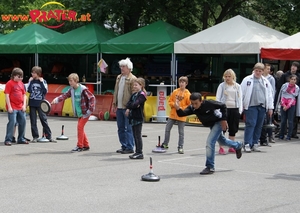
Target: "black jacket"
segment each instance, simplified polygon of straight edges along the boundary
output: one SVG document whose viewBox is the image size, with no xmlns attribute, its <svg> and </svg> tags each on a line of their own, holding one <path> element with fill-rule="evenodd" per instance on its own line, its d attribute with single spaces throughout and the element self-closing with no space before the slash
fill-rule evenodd
<svg viewBox="0 0 300 213">
<path fill-rule="evenodd" d="M 180 109 L 176 111 L 178 115 L 178 116 L 182 117 L 183 116 L 187 116 L 192 114 L 196 114 L 196 115 L 204 126 L 211 127 L 217 122 L 223 120 L 227 120 L 227 109 L 225 104 L 217 101 L 211 100 L 203 100 L 201 105 L 198 109 L 194 109 L 191 104 L 190 106 L 189 106 L 185 109 L 184 110 Z M 219 114 L 218 112 L 219 109 Z"/>
<path fill-rule="evenodd" d="M 146 95 L 144 91 L 139 91 L 139 92 L 132 94 L 129 101 L 126 105 L 126 108 L 129 109 L 130 109 L 129 118 L 131 124 L 133 119 L 133 121 L 143 121 L 144 115 L 143 117 L 144 104 L 146 100 Z"/>
</svg>

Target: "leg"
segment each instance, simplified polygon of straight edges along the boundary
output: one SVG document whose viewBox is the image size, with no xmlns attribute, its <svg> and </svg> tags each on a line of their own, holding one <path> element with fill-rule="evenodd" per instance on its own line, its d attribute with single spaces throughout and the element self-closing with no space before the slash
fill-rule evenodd
<svg viewBox="0 0 300 213">
<path fill-rule="evenodd" d="M 185 122 L 181 121 L 177 121 L 179 136 L 178 147 L 183 147 L 184 143 L 184 132 Z"/>
<path fill-rule="evenodd" d="M 215 144 L 217 140 L 220 136 L 222 134 L 222 130 L 221 126 L 219 122 L 216 122 L 213 127 L 212 127 L 210 132 L 207 138 L 206 143 L 206 162 L 205 166 L 210 169 L 214 169 L 215 150 Z"/>
<path fill-rule="evenodd" d="M 283 110 L 282 106 L 281 109 L 281 119 L 280 126 L 279 139 L 283 139 L 285 134 L 286 125 L 287 121 L 287 112 Z"/>
<path fill-rule="evenodd" d="M 253 145 L 253 139 L 254 129 L 256 125 L 256 122 L 258 114 L 257 107 L 249 107 L 247 111 L 246 109 L 244 112 L 246 117 L 245 122 L 244 138 L 244 142 L 246 146 L 248 144 L 251 148 Z"/>
<path fill-rule="evenodd" d="M 77 147 L 81 148 L 85 147 L 89 147 L 89 143 L 87 137 L 86 138 L 86 133 L 84 131 L 85 124 L 86 124 L 89 118 L 90 117 L 86 118 L 81 118 L 83 117 L 79 118 L 78 117 L 77 132 L 77 138 L 78 142 L 77 143 Z"/>
<path fill-rule="evenodd" d="M 132 127 L 134 134 L 133 133 L 134 137 L 135 145 L 136 149 L 136 153 L 141 154 L 143 153 L 142 148 L 143 150 L 143 145 L 141 133 L 142 129 L 142 123 L 134 126 L 132 126 Z"/>
<path fill-rule="evenodd" d="M 123 114 L 123 110 L 121 109 L 117 109 L 116 112 L 117 123 L 118 131 L 119 143 L 120 141 L 122 150 L 125 150 L 126 149 L 126 145 L 125 140 L 126 142 L 125 127 L 125 119 Z"/>
<path fill-rule="evenodd" d="M 20 111 L 17 111 L 17 115 L 18 129 L 18 137 L 17 142 L 27 142 L 25 141 L 25 137 L 26 121 L 26 112 L 21 111 L 23 110 L 18 110 Z"/>
<path fill-rule="evenodd" d="M 289 140 L 291 139 L 293 131 L 293 128 L 295 112 L 296 107 L 295 106 L 291 106 L 287 111 L 288 128 L 288 131 L 286 139 Z"/>
<path fill-rule="evenodd" d="M 252 144 L 257 146 L 258 145 L 258 141 L 261 134 L 261 132 L 263 125 L 264 120 L 266 113 L 266 109 L 260 106 L 258 106 L 257 109 L 256 126 L 255 124 L 253 135 L 253 140 Z"/>
<path fill-rule="evenodd" d="M 126 142 L 126 149 L 132 151 L 133 151 L 134 147 L 134 142 L 135 144 L 132 131 L 132 127 L 129 122 L 129 120 L 127 116 L 125 116 L 125 109 L 123 112 L 124 115 L 125 125 L 126 130 L 125 128 L 126 139 L 125 144 Z"/>
<path fill-rule="evenodd" d="M 12 142 L 14 128 L 15 128 L 17 113 L 16 109 L 15 111 L 14 109 L 12 113 L 9 113 L 8 111 L 8 121 L 7 125 L 6 130 L 5 142 Z"/>
<path fill-rule="evenodd" d="M 167 122 L 166 126 L 165 127 L 165 136 L 164 140 L 162 144 L 168 146 L 170 138 L 170 133 L 173 126 L 175 122 L 176 121 L 172 119 L 168 119 Z"/>
<path fill-rule="evenodd" d="M 48 139 L 52 139 L 52 133 L 48 124 L 47 119 L 47 115 L 40 109 L 42 108 L 37 108 L 38 113 L 40 121 L 43 127 L 43 133 L 44 133 L 46 138 Z"/>
<path fill-rule="evenodd" d="M 37 138 L 39 138 L 39 134 L 37 126 L 37 108 L 35 107 L 29 107 L 30 109 L 29 115 L 30 117 L 31 130 L 32 136 L 34 139 Z"/>
</svg>

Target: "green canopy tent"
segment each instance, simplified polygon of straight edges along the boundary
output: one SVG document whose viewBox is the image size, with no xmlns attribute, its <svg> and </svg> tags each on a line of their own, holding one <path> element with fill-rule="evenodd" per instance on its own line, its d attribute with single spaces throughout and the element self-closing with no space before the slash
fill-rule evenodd
<svg viewBox="0 0 300 213">
<path fill-rule="evenodd" d="M 65 54 L 87 54 L 102 53 L 100 43 L 116 37 L 116 35 L 111 31 L 102 26 L 100 26 L 94 23 L 90 23 L 90 24 L 80 27 L 76 29 L 63 34 L 60 36 L 54 37 L 38 45 L 38 53 L 45 53 L 50 54 L 54 53 Z"/>
<path fill-rule="evenodd" d="M 96 54 L 96 58 L 97 62 L 101 59 L 101 48 L 100 44 L 103 42 L 116 37 L 116 36 L 112 31 L 105 28 L 94 23 L 92 23 L 83 26 L 68 32 L 56 37 L 54 37 L 38 45 L 38 53 L 53 54 Z M 101 83 L 99 86 L 97 83 L 97 94 L 100 86 L 100 94 L 101 92 Z M 97 82 L 99 78 L 99 73 L 97 71 Z M 102 80 L 102 76 L 100 72 L 100 81 Z"/>
<path fill-rule="evenodd" d="M 23 27 L 23 28 L 6 35 L 0 37 L 0 53 L 5 54 L 28 54 L 32 53 L 35 54 L 35 64 L 38 65 L 37 45 L 42 42 L 47 40 L 53 37 L 60 35 L 61 34 L 57 32 L 42 26 L 38 24 L 30 24 L 30 25 Z"/>
<path fill-rule="evenodd" d="M 101 47 L 102 53 L 111 54 L 172 54 L 171 64 L 171 68 L 172 82 L 176 82 L 175 66 L 174 43 L 175 42 L 184 38 L 191 35 L 191 34 L 185 31 L 163 21 L 158 21 L 151 24 L 138 29 L 120 36 L 101 43 Z"/>
</svg>

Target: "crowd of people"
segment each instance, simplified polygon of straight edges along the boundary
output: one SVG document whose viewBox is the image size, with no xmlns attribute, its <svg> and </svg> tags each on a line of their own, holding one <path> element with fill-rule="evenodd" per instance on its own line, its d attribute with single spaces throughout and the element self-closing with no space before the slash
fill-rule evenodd
<svg viewBox="0 0 300 213">
<path fill-rule="evenodd" d="M 298 138 L 297 133 L 298 116 L 300 116 L 300 104 L 297 100 L 299 92 L 300 76 L 297 72 L 299 66 L 299 62 L 293 62 L 290 70 L 285 73 L 277 71 L 275 77 L 270 64 L 255 63 L 252 74 L 245 77 L 240 84 L 236 82 L 236 73 L 230 68 L 223 73 L 223 82 L 217 87 L 216 100 L 204 100 L 198 91 L 191 94 L 187 88 L 188 80 L 186 76 L 179 77 L 179 87 L 172 92 L 168 101 L 171 111 L 165 127 L 165 138 L 160 148 L 167 150 L 169 146 L 170 134 L 174 124 L 178 124 L 178 154 L 184 154 L 184 129 L 186 116 L 193 114 L 197 116 L 203 125 L 210 128 L 210 132 L 206 140 L 206 158 L 205 169 L 199 173 L 203 175 L 215 173 L 215 143 L 219 142 L 219 154 L 227 154 L 225 147 L 229 147 L 228 152 L 235 153 L 238 159 L 242 157 L 242 148 L 246 152 L 260 152 L 259 146 L 270 146 L 270 143 L 276 143 L 272 128 L 263 128 L 265 124 L 274 123 L 281 128 L 277 136 L 280 140 L 291 140 L 291 138 Z M 142 128 L 144 116 L 144 104 L 147 99 L 147 93 L 145 89 L 145 80 L 132 75 L 133 63 L 127 58 L 119 61 L 121 72 L 116 79 L 113 97 L 113 107 L 116 113 L 118 138 L 121 146 L 116 152 L 123 154 L 130 154 L 129 159 L 144 159 L 143 153 Z M 40 105 L 47 92 L 47 82 L 43 79 L 41 67 L 35 66 L 32 70 L 32 75 L 27 85 L 22 84 L 23 72 L 20 68 L 13 68 L 11 80 L 7 82 L 4 93 L 5 93 L 8 120 L 4 145 L 10 146 L 13 141 L 14 127 L 18 127 L 17 143 L 29 144 L 25 139 L 26 115 L 26 107 L 29 105 L 32 142 L 37 142 L 40 135 L 37 126 L 37 114 L 43 127 L 43 134 L 51 142 L 56 142 L 52 138 L 52 133 L 47 121 L 47 116 L 41 109 Z M 71 97 L 74 114 L 78 118 L 77 131 L 77 145 L 71 152 L 89 151 L 90 145 L 84 127 L 95 108 L 95 96 L 83 85 L 79 83 L 79 77 L 75 72 L 68 76 L 70 88 L 64 93 L 53 99 L 51 104 L 55 104 Z M 245 122 L 244 142 L 235 141 L 235 136 L 239 129 L 239 124 L 242 114 Z M 27 102 L 26 91 L 30 94 Z M 228 131 L 228 138 L 225 137 Z"/>
</svg>

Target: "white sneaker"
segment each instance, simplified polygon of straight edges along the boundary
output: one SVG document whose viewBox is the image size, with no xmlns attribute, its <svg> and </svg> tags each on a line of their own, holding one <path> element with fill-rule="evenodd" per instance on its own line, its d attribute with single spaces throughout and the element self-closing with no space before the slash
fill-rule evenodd
<svg viewBox="0 0 300 213">
<path fill-rule="evenodd" d="M 252 146 L 252 151 L 256 152 L 260 152 L 262 151 L 258 148 L 258 144 L 254 144 L 253 148 Z"/>
<path fill-rule="evenodd" d="M 251 148 L 250 148 L 249 144 L 245 144 L 247 145 L 244 145 L 244 151 L 250 153 L 251 152 Z"/>
</svg>

